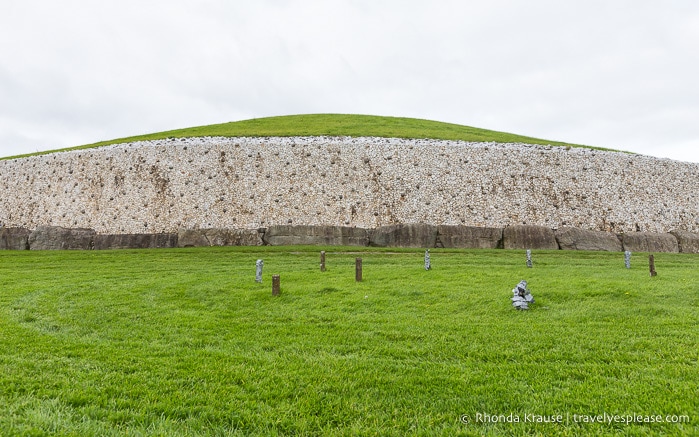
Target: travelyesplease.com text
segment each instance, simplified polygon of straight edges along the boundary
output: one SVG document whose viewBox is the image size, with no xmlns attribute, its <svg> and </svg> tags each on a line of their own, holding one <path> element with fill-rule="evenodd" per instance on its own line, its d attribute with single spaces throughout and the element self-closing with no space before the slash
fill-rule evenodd
<svg viewBox="0 0 699 437">
<path fill-rule="evenodd" d="M 604 424 L 608 425 L 619 424 L 638 424 L 669 423 L 674 424 L 691 423 L 689 415 L 635 414 L 610 414 L 605 412 L 601 414 L 581 414 L 573 413 L 546 415 L 534 414 L 518 414 L 512 413 L 506 414 L 492 414 L 481 412 L 472 415 L 461 415 L 461 422 L 466 423 L 484 424 L 507 423 L 541 423 L 564 424 Z"/>
</svg>

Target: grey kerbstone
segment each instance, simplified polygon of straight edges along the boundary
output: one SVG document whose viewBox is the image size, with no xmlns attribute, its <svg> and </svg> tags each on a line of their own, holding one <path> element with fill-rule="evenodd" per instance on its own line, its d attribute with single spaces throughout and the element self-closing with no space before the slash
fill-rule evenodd
<svg viewBox="0 0 699 437">
<path fill-rule="evenodd" d="M 173 233 L 162 233 L 158 234 L 115 234 L 95 235 L 94 240 L 94 250 L 123 249 L 135 249 L 158 248 L 172 248 L 177 247 L 178 235 Z"/>
<path fill-rule="evenodd" d="M 699 234 L 692 233 L 684 231 L 672 231 L 671 234 L 676 237 L 678 241 L 679 251 L 683 253 L 699 253 Z"/>
<path fill-rule="evenodd" d="M 89 250 L 93 249 L 93 243 L 96 233 L 94 229 L 80 228 L 68 228 L 48 226 L 41 226 L 30 233 L 28 241 L 30 250 Z"/>
<path fill-rule="evenodd" d="M 555 231 L 555 235 L 561 250 L 578 250 L 601 251 L 622 251 L 623 248 L 622 243 L 616 234 L 600 231 L 588 230 L 568 227 L 564 227 Z"/>
<path fill-rule="evenodd" d="M 442 225 L 438 227 L 438 236 L 441 247 L 448 248 L 471 248 L 494 249 L 502 247 L 503 228 L 480 227 L 449 225 Z"/>
<path fill-rule="evenodd" d="M 177 247 L 195 247 L 218 246 L 261 246 L 263 242 L 259 232 L 255 229 L 225 229 L 212 228 L 208 229 L 183 229 L 178 232 L 177 243 Z"/>
<path fill-rule="evenodd" d="M 370 245 L 380 247 L 399 247 L 430 248 L 435 247 L 437 239 L 438 227 L 426 224 L 397 224 L 393 225 L 383 226 L 376 229 L 372 232 L 370 239 Z"/>
<path fill-rule="evenodd" d="M 263 238 L 266 244 L 275 246 L 284 245 L 298 245 L 367 246 L 369 243 L 369 230 L 362 228 L 336 226 L 317 226 L 295 225 L 275 225 L 267 228 Z"/>
<path fill-rule="evenodd" d="M 263 245 L 263 241 L 258 230 L 254 229 L 205 229 L 204 234 L 211 246 L 259 246 Z"/>
<path fill-rule="evenodd" d="M 559 249 L 558 243 L 554 231 L 548 227 L 529 225 L 517 225 L 504 228 L 503 234 L 503 245 L 505 249 L 531 249 L 554 250 Z"/>
<path fill-rule="evenodd" d="M 28 242 L 28 238 L 30 234 L 30 230 L 23 228 L 8 228 L 2 227 L 0 230 L 0 250 L 27 250 L 29 247 Z"/>
<path fill-rule="evenodd" d="M 199 229 L 182 229 L 178 231 L 178 247 L 201 247 L 210 246 L 209 242 L 205 235 L 203 231 Z"/>
<path fill-rule="evenodd" d="M 668 233 L 633 232 L 632 232 L 623 234 L 622 239 L 624 249 L 633 252 L 666 252 L 675 253 L 679 252 L 679 246 L 677 238 L 673 235 Z"/>
</svg>

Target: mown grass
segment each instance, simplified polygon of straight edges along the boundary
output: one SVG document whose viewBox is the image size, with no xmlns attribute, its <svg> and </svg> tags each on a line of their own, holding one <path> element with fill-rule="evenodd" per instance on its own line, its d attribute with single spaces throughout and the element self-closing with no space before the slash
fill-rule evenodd
<svg viewBox="0 0 699 437">
<path fill-rule="evenodd" d="M 597 147 L 583 146 L 556 141 L 552 141 L 449 123 L 411 118 L 341 114 L 306 114 L 260 118 L 227 123 L 187 128 L 110 140 L 82 146 L 5 158 L 9 159 L 68 150 L 93 148 L 113 144 L 170 138 L 203 137 L 211 136 L 232 137 L 344 136 L 357 137 L 382 137 L 428 139 L 459 140 L 477 142 L 522 143 L 561 146 L 566 147 L 586 147 L 604 150 L 612 150 Z"/>
<path fill-rule="evenodd" d="M 432 251 L 433 271 L 424 271 L 421 251 L 344 248 L 328 248 L 326 273 L 319 272 L 318 247 L 208 248 L 165 250 L 67 252 L 0 252 L 0 427 L 5 435 L 486 435 L 699 435 L 699 328 L 698 255 L 656 254 L 658 277 L 649 278 L 645 255 L 634 255 L 632 270 L 625 270 L 622 253 L 534 252 L 535 268 L 526 269 L 523 251 Z M 690 424 L 574 424 L 572 414 L 689 415 Z M 565 424 L 475 423 L 479 413 L 498 415 L 569 415 Z M 511 288 L 526 278 L 537 301 L 529 312 L 518 312 L 510 306 Z M 354 257 L 363 257 L 364 282 L 354 283 Z M 263 284 L 254 283 L 255 259 L 265 259 Z M 281 297 L 271 296 L 271 274 L 281 274 Z"/>
</svg>

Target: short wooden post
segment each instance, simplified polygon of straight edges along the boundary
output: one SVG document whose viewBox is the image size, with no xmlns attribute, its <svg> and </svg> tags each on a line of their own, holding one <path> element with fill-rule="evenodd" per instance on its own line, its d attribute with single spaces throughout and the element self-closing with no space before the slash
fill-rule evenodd
<svg viewBox="0 0 699 437">
<path fill-rule="evenodd" d="M 280 275 L 273 275 L 272 278 L 272 296 L 276 296 L 280 295 Z"/>
<path fill-rule="evenodd" d="M 326 253 L 325 251 L 321 251 L 320 254 L 320 270 L 321 272 L 325 272 L 326 271 L 326 267 L 325 263 L 326 261 L 325 259 Z"/>
<path fill-rule="evenodd" d="M 362 280 L 362 258 L 356 258 L 355 263 L 355 278 L 356 282 L 361 282 Z"/>
<path fill-rule="evenodd" d="M 657 276 L 657 273 L 655 269 L 654 255 L 650 253 L 649 258 L 649 262 L 650 276 L 653 277 Z"/>
</svg>

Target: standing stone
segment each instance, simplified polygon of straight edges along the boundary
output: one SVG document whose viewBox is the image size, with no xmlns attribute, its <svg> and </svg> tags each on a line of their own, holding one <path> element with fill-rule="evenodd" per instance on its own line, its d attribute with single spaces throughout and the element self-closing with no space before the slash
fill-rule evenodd
<svg viewBox="0 0 699 437">
<path fill-rule="evenodd" d="M 258 259 L 256 262 L 256 277 L 255 281 L 258 283 L 262 283 L 262 275 L 263 267 L 264 263 L 262 259 Z"/>
<path fill-rule="evenodd" d="M 321 251 L 320 254 L 320 270 L 321 272 L 325 272 L 326 270 L 326 253 L 325 251 Z"/>
<path fill-rule="evenodd" d="M 650 276 L 653 277 L 657 276 L 657 271 L 656 273 L 655 266 L 654 256 L 655 255 L 651 254 L 649 256 L 649 264 Z"/>
<path fill-rule="evenodd" d="M 630 269 L 631 267 L 631 258 L 632 252 L 628 251 L 625 251 L 625 265 L 627 269 Z"/>
<path fill-rule="evenodd" d="M 425 270 L 430 270 L 431 268 L 431 262 L 430 257 L 429 250 L 428 248 L 425 252 L 424 263 Z"/>
<path fill-rule="evenodd" d="M 279 296 L 280 294 L 280 275 L 273 275 L 272 278 L 272 295 L 275 296 Z"/>
<path fill-rule="evenodd" d="M 358 282 L 362 282 L 362 258 L 356 258 L 355 261 L 355 281 Z"/>
<path fill-rule="evenodd" d="M 528 249 L 526 252 L 526 256 L 527 260 L 526 263 L 528 268 L 532 268 L 533 266 L 531 255 L 531 250 Z"/>
</svg>

